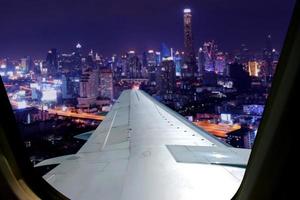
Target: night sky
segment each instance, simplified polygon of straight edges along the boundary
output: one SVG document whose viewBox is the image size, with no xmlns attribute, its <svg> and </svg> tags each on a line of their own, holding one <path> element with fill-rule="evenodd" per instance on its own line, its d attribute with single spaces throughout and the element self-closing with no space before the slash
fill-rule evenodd
<svg viewBox="0 0 300 200">
<path fill-rule="evenodd" d="M 189 6 L 193 13 L 193 31 L 196 48 L 206 40 L 212 39 L 216 40 L 221 49 L 230 51 L 239 47 L 241 43 L 247 44 L 251 50 L 259 50 L 264 46 L 266 34 L 272 35 L 275 48 L 280 48 L 285 36 L 295 0 L 192 0 L 188 1 L 178 0 L 74 0 L 0 0 L 0 57 L 7 57 L 18 58 L 29 55 L 35 58 L 44 58 L 48 49 L 55 47 L 61 52 L 69 52 L 79 41 L 86 50 L 92 48 L 105 55 L 131 50 L 142 51 L 148 49 L 157 49 L 163 41 L 172 48 L 183 48 L 183 8 Z"/>
</svg>

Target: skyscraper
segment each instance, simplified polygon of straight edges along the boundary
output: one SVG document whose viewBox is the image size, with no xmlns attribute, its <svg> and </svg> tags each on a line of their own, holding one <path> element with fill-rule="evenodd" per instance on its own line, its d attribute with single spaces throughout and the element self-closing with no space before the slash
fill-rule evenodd
<svg viewBox="0 0 300 200">
<path fill-rule="evenodd" d="M 23 71 L 28 72 L 30 70 L 32 70 L 32 66 L 33 64 L 31 59 L 29 56 L 25 58 L 21 58 L 20 67 L 21 67 Z"/>
<path fill-rule="evenodd" d="M 80 97 L 87 98 L 94 98 L 98 97 L 98 92 L 99 78 L 98 71 L 90 68 L 84 70 L 81 76 L 80 83 Z"/>
<path fill-rule="evenodd" d="M 192 18 L 191 9 L 187 8 L 185 9 L 184 10 L 184 45 L 185 51 L 184 62 L 185 64 L 182 70 L 182 74 L 183 78 L 188 77 L 193 77 L 195 72 L 196 72 L 196 62 L 193 44 L 192 27 Z"/>
<path fill-rule="evenodd" d="M 176 51 L 174 57 L 174 61 L 176 68 L 176 76 L 180 77 L 181 76 L 182 62 L 182 56 L 179 51 Z"/>
<path fill-rule="evenodd" d="M 79 107 L 88 107 L 93 104 L 95 103 L 96 99 L 99 95 L 99 71 L 95 69 L 89 68 L 85 69 L 84 68 L 80 79 L 80 91 L 79 96 L 81 96 L 77 98 Z"/>
<path fill-rule="evenodd" d="M 169 60 L 165 59 L 167 60 L 162 61 L 161 65 L 158 69 L 159 71 L 157 79 L 158 85 L 158 89 L 159 93 L 163 99 L 167 100 L 171 100 L 174 96 L 173 96 L 175 92 L 176 82 L 175 84 L 176 79 L 175 64 L 173 60 Z"/>
<path fill-rule="evenodd" d="M 104 69 L 100 70 L 100 96 L 104 98 L 107 98 L 111 100 L 113 99 L 113 74 L 111 70 L 109 69 Z"/>
<path fill-rule="evenodd" d="M 73 97 L 74 89 L 71 79 L 65 74 L 64 73 L 61 77 L 62 83 L 61 88 L 62 98 L 65 99 L 69 99 Z"/>
<path fill-rule="evenodd" d="M 219 74 L 220 75 L 224 75 L 226 71 L 226 57 L 224 53 L 222 52 L 217 52 L 215 58 L 215 64 L 214 62 L 215 68 L 215 73 Z"/>
<path fill-rule="evenodd" d="M 204 62 L 205 67 L 205 71 L 212 72 L 216 71 L 215 70 L 215 61 L 217 50 L 217 46 L 214 41 L 207 41 L 209 42 L 204 42 L 203 47 L 203 51 L 205 59 L 205 64 Z"/>
<path fill-rule="evenodd" d="M 156 55 L 154 51 L 153 50 L 149 50 L 147 53 L 147 66 L 148 76 L 150 84 L 151 85 L 156 85 L 156 69 L 158 65 L 156 59 Z"/>
<path fill-rule="evenodd" d="M 142 63 L 141 63 L 139 58 L 138 57 L 135 53 L 134 51 L 129 51 L 128 54 L 128 64 L 127 68 L 128 68 L 127 78 L 133 79 L 138 78 L 142 78 Z"/>
<path fill-rule="evenodd" d="M 205 72 L 205 56 L 204 52 L 202 48 L 199 48 L 198 55 L 198 73 L 199 77 L 202 77 L 203 79 Z"/>
<path fill-rule="evenodd" d="M 57 49 L 54 48 L 48 51 L 46 59 L 46 63 L 49 75 L 50 74 L 55 74 L 57 69 L 58 69 L 58 60 Z"/>
<path fill-rule="evenodd" d="M 266 77 L 270 77 L 273 76 L 273 67 L 274 55 L 274 51 L 272 45 L 272 39 L 271 35 L 268 35 L 266 39 L 266 46 L 263 51 L 263 55 L 264 63 L 263 73 Z"/>
<path fill-rule="evenodd" d="M 248 64 L 248 71 L 250 76 L 254 76 L 257 77 L 259 73 L 259 63 L 256 61 L 249 61 Z"/>
<path fill-rule="evenodd" d="M 171 52 L 169 47 L 164 43 L 162 43 L 161 46 L 161 54 L 162 58 L 167 58 L 171 57 Z"/>
</svg>

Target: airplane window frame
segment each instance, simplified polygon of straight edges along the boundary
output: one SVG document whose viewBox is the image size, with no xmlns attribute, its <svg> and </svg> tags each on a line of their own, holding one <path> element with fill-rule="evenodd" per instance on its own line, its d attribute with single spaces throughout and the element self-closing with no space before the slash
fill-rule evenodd
<svg viewBox="0 0 300 200">
<path fill-rule="evenodd" d="M 293 193 L 296 193 L 296 190 L 292 190 L 291 185 L 286 182 L 280 183 L 280 181 L 291 177 L 283 177 L 286 175 L 284 171 L 293 165 L 288 160 L 293 158 L 296 146 L 295 145 L 296 141 L 289 135 L 283 133 L 292 132 L 296 129 L 294 116 L 299 105 L 296 104 L 299 99 L 296 94 L 298 81 L 297 76 L 299 77 L 300 59 L 299 55 L 300 49 L 300 1 L 297 0 L 294 9 L 278 64 L 272 83 L 270 94 L 267 100 L 266 105 L 253 147 L 241 185 L 233 199 L 270 199 L 279 198 L 276 194 L 281 196 L 281 198 L 293 197 Z"/>
<path fill-rule="evenodd" d="M 274 184 L 269 187 L 268 183 L 281 180 L 280 176 L 282 176 L 281 171 L 284 167 L 285 160 L 276 160 L 272 154 L 272 149 L 278 145 L 278 135 L 289 125 L 286 120 L 279 126 L 278 122 L 288 116 L 293 108 L 291 102 L 292 94 L 296 91 L 297 75 L 299 75 L 300 58 L 297 54 L 300 50 L 300 2 L 297 0 L 284 45 L 275 74 L 269 98 L 268 98 L 262 119 L 252 151 L 245 174 L 239 189 L 232 199 L 271 199 L 273 192 L 277 189 L 278 185 Z M 24 150 L 23 144 L 18 130 L 16 125 L 16 121 L 1 78 L 0 85 L 0 150 L 0 196 L 5 195 L 10 198 L 21 199 L 69 199 L 56 190 L 34 171 Z M 285 135 L 286 142 L 280 147 L 281 156 L 290 156 L 293 140 Z M 276 166 L 276 168 L 268 173 L 265 172 L 272 166 Z M 7 190 L 8 194 L 2 194 L 3 190 Z"/>
</svg>

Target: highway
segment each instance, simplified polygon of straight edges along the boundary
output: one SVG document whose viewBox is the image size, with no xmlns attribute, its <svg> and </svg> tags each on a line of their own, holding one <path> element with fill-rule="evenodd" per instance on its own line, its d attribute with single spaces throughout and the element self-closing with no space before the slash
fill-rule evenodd
<svg viewBox="0 0 300 200">
<path fill-rule="evenodd" d="M 87 113 L 77 113 L 69 111 L 65 111 L 53 109 L 48 109 L 46 110 L 50 113 L 48 114 L 55 114 L 60 116 L 71 117 L 85 119 L 90 119 L 94 120 L 103 121 L 105 117 L 105 116 L 93 114 Z"/>
<path fill-rule="evenodd" d="M 237 130 L 241 128 L 241 126 L 236 124 L 232 125 L 224 124 L 218 124 L 210 123 L 206 121 L 201 121 L 199 122 L 194 122 L 197 126 L 214 135 L 220 137 L 225 138 L 227 137 L 227 133 Z"/>
</svg>

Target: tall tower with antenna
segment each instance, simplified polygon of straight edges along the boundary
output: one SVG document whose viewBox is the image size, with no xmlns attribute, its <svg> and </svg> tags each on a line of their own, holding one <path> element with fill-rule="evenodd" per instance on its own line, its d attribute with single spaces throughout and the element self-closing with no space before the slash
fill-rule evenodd
<svg viewBox="0 0 300 200">
<path fill-rule="evenodd" d="M 184 16 L 183 14 L 184 22 L 184 49 L 185 54 L 184 63 L 185 65 L 182 71 L 182 74 L 183 78 L 187 78 L 194 77 L 194 76 L 196 72 L 196 62 L 194 48 L 193 44 L 192 25 L 192 12 L 190 8 L 186 8 L 183 10 Z"/>
</svg>

